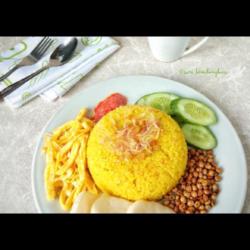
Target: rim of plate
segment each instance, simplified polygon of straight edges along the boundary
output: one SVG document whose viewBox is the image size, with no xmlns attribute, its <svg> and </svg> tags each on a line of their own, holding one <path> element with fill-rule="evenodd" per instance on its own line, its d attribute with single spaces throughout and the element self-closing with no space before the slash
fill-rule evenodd
<svg viewBox="0 0 250 250">
<path fill-rule="evenodd" d="M 35 180 L 34 176 L 35 170 L 35 164 L 37 156 L 41 141 L 43 137 L 45 131 L 54 118 L 70 103 L 72 102 L 72 100 L 80 96 L 88 89 L 95 88 L 99 85 L 101 85 L 108 81 L 116 79 L 118 80 L 122 78 L 151 78 L 151 80 L 155 79 L 169 81 L 181 87 L 185 86 L 184 87 L 192 90 L 196 92 L 204 98 L 214 104 L 216 107 L 222 114 L 227 121 L 233 132 L 238 145 L 242 155 L 243 155 L 244 169 L 245 170 L 243 188 L 243 194 L 237 208 L 238 212 L 242 212 L 244 205 L 247 193 L 248 173 L 246 158 L 245 152 L 241 141 L 239 136 L 231 122 L 220 108 L 216 104 L 203 94 L 197 90 L 189 86 L 177 81 L 170 79 L 162 77 L 151 75 L 124 75 L 116 77 L 110 78 L 105 80 L 96 82 L 91 86 L 89 86 L 79 92 L 66 101 L 64 105 L 54 114 L 52 116 L 47 122 L 40 133 L 36 144 L 33 156 L 32 162 L 31 177 L 32 193 L 36 209 L 37 209 L 38 213 L 43 213 L 39 205 L 35 188 Z"/>
</svg>

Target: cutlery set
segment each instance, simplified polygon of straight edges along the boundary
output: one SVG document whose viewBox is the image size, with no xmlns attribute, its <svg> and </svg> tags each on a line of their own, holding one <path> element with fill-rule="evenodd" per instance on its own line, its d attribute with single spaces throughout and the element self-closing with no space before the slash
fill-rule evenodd
<svg viewBox="0 0 250 250">
<path fill-rule="evenodd" d="M 63 65 L 69 61 L 72 57 L 75 50 L 77 46 L 78 40 L 75 38 L 68 38 L 56 48 L 51 54 L 49 58 L 49 61 L 47 65 L 37 70 L 37 71 L 14 83 L 0 91 L 0 97 L 1 99 L 5 97 L 21 86 L 25 83 L 44 71 L 52 67 L 58 67 Z M 0 77 L 0 82 L 4 80 L 18 69 L 25 66 L 29 66 L 34 64 L 40 60 L 45 54 L 49 49 L 54 42 L 54 40 L 48 37 L 44 37 L 38 44 L 31 52 L 28 56 L 24 57 L 20 62 L 4 75 Z"/>
</svg>

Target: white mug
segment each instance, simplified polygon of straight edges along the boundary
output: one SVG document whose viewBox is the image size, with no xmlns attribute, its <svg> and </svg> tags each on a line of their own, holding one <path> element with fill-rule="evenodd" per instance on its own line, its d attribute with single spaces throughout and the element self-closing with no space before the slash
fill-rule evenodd
<svg viewBox="0 0 250 250">
<path fill-rule="evenodd" d="M 199 42 L 197 44 L 186 50 L 191 39 L 191 37 L 148 37 L 149 45 L 153 54 L 156 59 L 165 62 L 169 62 L 174 61 L 178 59 L 183 56 L 187 55 L 192 52 L 199 48 L 201 46 L 207 41 L 208 37 L 206 37 Z"/>
</svg>

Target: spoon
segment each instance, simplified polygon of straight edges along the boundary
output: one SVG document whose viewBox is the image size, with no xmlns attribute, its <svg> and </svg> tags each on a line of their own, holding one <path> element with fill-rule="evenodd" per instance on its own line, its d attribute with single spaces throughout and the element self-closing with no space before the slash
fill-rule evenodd
<svg viewBox="0 0 250 250">
<path fill-rule="evenodd" d="M 49 63 L 45 66 L 28 76 L 20 80 L 9 86 L 0 92 L 0 97 L 4 97 L 8 95 L 28 81 L 42 72 L 52 67 L 56 67 L 61 66 L 69 61 L 72 57 L 75 50 L 77 46 L 78 40 L 75 38 L 68 38 L 54 50 L 49 59 Z"/>
</svg>

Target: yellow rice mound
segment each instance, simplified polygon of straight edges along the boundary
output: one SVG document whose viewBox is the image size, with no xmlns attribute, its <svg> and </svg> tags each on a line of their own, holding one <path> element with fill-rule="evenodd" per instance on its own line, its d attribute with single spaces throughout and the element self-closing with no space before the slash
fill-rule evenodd
<svg viewBox="0 0 250 250">
<path fill-rule="evenodd" d="M 182 132 L 178 124 L 169 116 L 159 110 L 150 107 L 133 105 L 128 105 L 117 108 L 106 115 L 96 124 L 91 133 L 88 141 L 87 150 L 87 157 L 88 167 L 93 178 L 99 189 L 106 193 L 130 200 L 158 200 L 175 186 L 185 171 L 187 160 L 187 146 Z M 123 144 L 117 139 L 117 135 L 122 133 L 127 135 L 128 131 L 121 131 L 125 126 L 130 128 L 129 132 L 134 131 L 133 124 L 136 124 L 137 131 L 140 131 L 140 123 L 142 127 L 145 122 L 148 122 L 151 126 L 149 130 L 151 132 L 142 138 L 144 140 L 140 149 L 138 145 L 133 146 L 134 141 Z M 151 143 L 153 147 L 144 147 L 146 140 L 150 141 L 150 136 L 155 140 Z M 132 153 L 128 153 L 127 147 L 133 149 Z"/>
</svg>

